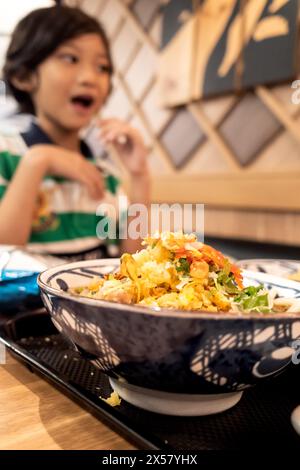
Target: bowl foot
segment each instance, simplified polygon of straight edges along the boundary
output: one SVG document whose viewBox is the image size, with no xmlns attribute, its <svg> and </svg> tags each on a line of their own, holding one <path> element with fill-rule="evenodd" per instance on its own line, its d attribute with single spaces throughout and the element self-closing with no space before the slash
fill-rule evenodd
<svg viewBox="0 0 300 470">
<path fill-rule="evenodd" d="M 154 390 L 140 387 L 109 378 L 110 383 L 112 387 L 122 399 L 140 408 L 150 411 L 163 414 L 181 416 L 203 416 L 218 413 L 226 410 L 237 404 L 242 395 L 243 391 L 218 394 L 189 394 L 171 393 Z"/>
<path fill-rule="evenodd" d="M 291 421 L 294 428 L 296 432 L 300 435 L 300 406 L 297 406 L 293 411 L 291 417 Z"/>
</svg>

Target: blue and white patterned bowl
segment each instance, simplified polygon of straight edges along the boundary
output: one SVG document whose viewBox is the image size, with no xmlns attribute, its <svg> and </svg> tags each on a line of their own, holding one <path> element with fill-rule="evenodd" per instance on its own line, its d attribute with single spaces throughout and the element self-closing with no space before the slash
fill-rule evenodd
<svg viewBox="0 0 300 470">
<path fill-rule="evenodd" d="M 163 309 L 156 311 L 147 308 L 81 297 L 69 293 L 67 288 L 86 285 L 96 276 L 112 272 L 119 266 L 119 260 L 109 259 L 77 262 L 49 269 L 40 275 L 38 281 L 44 303 L 49 312 L 56 327 L 98 367 L 109 376 L 113 387 L 124 398 L 134 404 L 150 410 L 170 414 L 197 415 L 218 412 L 233 406 L 240 398 L 243 390 L 277 374 L 290 364 L 296 352 L 294 341 L 300 338 L 300 313 L 268 315 L 258 314 L 239 316 L 229 313 L 219 314 L 179 311 Z M 285 285 L 282 291 L 290 297 L 300 297 L 300 290 L 295 289 L 293 282 L 291 290 Z M 247 284 L 255 284 L 254 277 Z M 280 279 L 276 286 L 280 291 Z M 274 285 L 274 278 L 269 285 Z"/>
<path fill-rule="evenodd" d="M 245 259 L 234 262 L 243 269 L 265 273 L 270 275 L 274 275 L 288 279 L 290 275 L 300 272 L 300 260 L 276 259 Z"/>
</svg>

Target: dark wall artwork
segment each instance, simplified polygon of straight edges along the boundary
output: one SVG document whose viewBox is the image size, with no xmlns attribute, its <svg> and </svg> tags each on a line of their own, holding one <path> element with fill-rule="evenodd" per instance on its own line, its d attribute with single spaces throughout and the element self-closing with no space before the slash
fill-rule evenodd
<svg viewBox="0 0 300 470">
<path fill-rule="evenodd" d="M 161 52 L 160 83 L 162 104 L 169 105 L 184 104 L 184 100 L 215 96 L 223 93 L 236 92 L 263 84 L 274 84 L 292 79 L 296 74 L 297 26 L 298 0 L 205 0 L 197 2 L 190 0 L 171 0 L 164 6 L 162 43 Z M 185 75 L 184 80 L 190 81 L 185 86 L 190 90 L 183 94 L 179 91 L 176 98 L 176 78 L 182 80 L 181 67 L 189 68 L 189 76 Z M 181 60 L 176 51 L 180 50 L 180 42 L 185 50 L 187 59 Z M 178 88 L 183 87 L 182 81 Z"/>
</svg>

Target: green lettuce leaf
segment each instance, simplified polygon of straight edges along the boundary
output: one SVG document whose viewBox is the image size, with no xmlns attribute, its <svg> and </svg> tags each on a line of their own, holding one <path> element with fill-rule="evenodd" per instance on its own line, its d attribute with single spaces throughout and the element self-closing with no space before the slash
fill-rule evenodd
<svg viewBox="0 0 300 470">
<path fill-rule="evenodd" d="M 239 294 L 234 297 L 234 302 L 238 304 L 243 310 L 247 311 L 251 311 L 268 312 L 269 310 L 269 300 L 267 292 L 261 292 L 263 289 L 263 285 L 256 286 L 250 286 L 243 289 Z"/>
</svg>

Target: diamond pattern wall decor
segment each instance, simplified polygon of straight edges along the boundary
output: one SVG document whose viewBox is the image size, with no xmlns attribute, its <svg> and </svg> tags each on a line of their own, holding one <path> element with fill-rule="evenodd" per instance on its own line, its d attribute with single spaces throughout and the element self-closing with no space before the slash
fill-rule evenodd
<svg viewBox="0 0 300 470">
<path fill-rule="evenodd" d="M 130 63 L 131 58 L 134 52 L 137 52 L 139 48 L 139 41 L 132 27 L 128 22 L 125 21 L 112 45 L 112 50 L 113 60 L 117 65 L 121 73 L 125 72 Z"/>
<path fill-rule="evenodd" d="M 178 168 L 182 167 L 187 160 L 205 138 L 205 137 L 194 118 L 186 109 L 183 109 L 176 114 L 163 133 L 161 137 L 161 140 L 172 159 L 173 164 Z"/>
<path fill-rule="evenodd" d="M 125 92 L 119 87 L 115 86 L 113 89 L 112 93 L 108 100 L 107 104 L 101 114 L 104 117 L 116 116 L 120 119 L 128 120 L 132 114 L 131 104 Z"/>
<path fill-rule="evenodd" d="M 108 0 L 105 5 L 101 12 L 101 20 L 103 23 L 106 32 L 109 37 L 110 38 L 115 34 L 118 28 L 119 23 L 122 18 L 122 9 L 120 8 L 118 0 Z"/>
<path fill-rule="evenodd" d="M 96 17 L 101 14 L 101 11 L 109 0 L 81 0 L 81 2 L 80 7 L 90 15 L 92 16 L 96 16 Z"/>
<path fill-rule="evenodd" d="M 234 152 L 238 161 L 241 166 L 249 165 L 258 154 L 273 138 L 281 128 L 281 124 L 266 107 L 256 95 L 249 93 L 236 105 L 221 126 L 219 130 Z"/>
<path fill-rule="evenodd" d="M 130 66 L 125 78 L 132 93 L 135 99 L 139 101 L 142 97 L 154 76 L 156 69 L 156 65 L 157 63 L 155 54 L 149 46 L 146 43 L 140 50 L 131 66 Z"/>
<path fill-rule="evenodd" d="M 145 97 L 141 105 L 142 108 L 154 132 L 158 134 L 160 133 L 162 129 L 167 123 L 171 117 L 173 113 L 168 109 L 160 108 L 157 104 L 158 101 L 157 96 L 157 92 L 155 84 L 149 91 Z"/>
<path fill-rule="evenodd" d="M 137 0 L 134 4 L 132 10 L 136 16 L 143 28 L 147 30 L 150 26 L 160 6 L 160 4 L 159 0 Z"/>
</svg>

